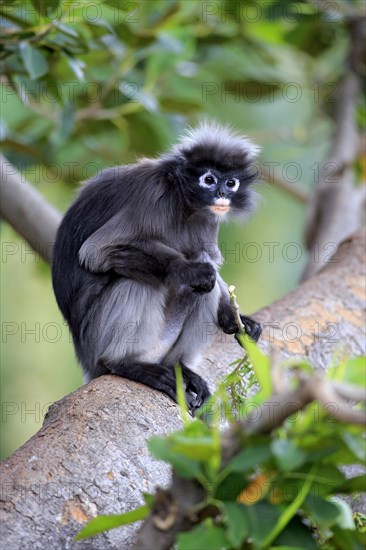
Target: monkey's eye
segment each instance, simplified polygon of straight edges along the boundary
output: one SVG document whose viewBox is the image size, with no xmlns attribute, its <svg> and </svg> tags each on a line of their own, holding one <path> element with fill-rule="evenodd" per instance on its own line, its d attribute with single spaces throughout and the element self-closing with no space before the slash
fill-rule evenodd
<svg viewBox="0 0 366 550">
<path fill-rule="evenodd" d="M 206 172 L 206 173 L 199 177 L 199 185 L 202 187 L 207 189 L 208 188 L 217 183 L 217 181 L 216 177 L 209 172 Z"/>
<path fill-rule="evenodd" d="M 236 190 L 239 186 L 239 180 L 235 178 L 232 178 L 226 181 L 226 185 L 228 188 Z"/>
</svg>

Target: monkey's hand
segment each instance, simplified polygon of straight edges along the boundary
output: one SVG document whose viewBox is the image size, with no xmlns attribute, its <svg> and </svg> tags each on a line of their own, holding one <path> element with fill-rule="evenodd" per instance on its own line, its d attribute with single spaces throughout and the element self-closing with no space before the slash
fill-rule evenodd
<svg viewBox="0 0 366 550">
<path fill-rule="evenodd" d="M 238 331 L 238 327 L 233 313 L 229 304 L 225 304 L 225 306 L 221 305 L 218 312 L 218 324 L 226 334 L 236 334 Z M 246 316 L 240 315 L 241 320 L 244 326 L 246 332 L 250 338 L 257 342 L 262 332 L 262 328 L 260 324 L 251 318 Z"/>
<path fill-rule="evenodd" d="M 214 268 L 210 263 L 200 262 L 188 262 L 181 271 L 179 277 L 181 283 L 189 285 L 195 293 L 208 293 L 213 289 L 216 281 L 216 272 Z"/>
</svg>

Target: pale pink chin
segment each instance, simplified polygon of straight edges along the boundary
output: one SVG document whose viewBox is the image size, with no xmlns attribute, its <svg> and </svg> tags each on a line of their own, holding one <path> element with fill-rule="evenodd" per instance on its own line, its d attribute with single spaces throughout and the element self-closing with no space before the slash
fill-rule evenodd
<svg viewBox="0 0 366 550">
<path fill-rule="evenodd" d="M 223 215 L 229 212 L 230 208 L 230 206 L 228 205 L 212 205 L 209 207 L 215 214 L 222 215 Z"/>
</svg>

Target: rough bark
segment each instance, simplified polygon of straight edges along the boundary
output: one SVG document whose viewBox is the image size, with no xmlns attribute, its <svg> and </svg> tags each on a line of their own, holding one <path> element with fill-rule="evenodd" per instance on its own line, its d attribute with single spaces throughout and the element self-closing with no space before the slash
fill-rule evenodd
<svg viewBox="0 0 366 550">
<path fill-rule="evenodd" d="M 166 486 L 170 479 L 168 465 L 153 460 L 148 452 L 147 441 L 152 435 L 170 432 L 180 426 L 179 413 L 174 403 L 162 394 L 138 384 L 112 376 L 104 376 L 77 390 L 52 406 L 40 431 L 1 465 L 2 487 L 1 506 L 2 538 L 3 546 L 10 550 L 21 548 L 104 549 L 129 548 L 136 526 L 117 529 L 85 541 L 73 543 L 72 538 L 87 521 L 98 514 L 119 513 L 132 509 L 142 501 L 141 494 L 145 491 L 152 491 L 156 485 Z M 266 324 L 261 346 L 267 351 L 276 348 L 283 357 L 306 356 L 320 369 L 324 369 L 336 352 L 357 355 L 365 353 L 364 314 L 365 270 L 365 236 L 362 230 L 343 243 L 333 261 L 316 276 L 274 304 L 258 312 L 256 317 Z M 241 351 L 234 338 L 218 333 L 214 344 L 206 355 L 200 371 L 213 387 L 228 371 L 227 365 L 241 355 Z M 333 322 L 337 331 L 330 336 L 324 327 Z"/>
</svg>

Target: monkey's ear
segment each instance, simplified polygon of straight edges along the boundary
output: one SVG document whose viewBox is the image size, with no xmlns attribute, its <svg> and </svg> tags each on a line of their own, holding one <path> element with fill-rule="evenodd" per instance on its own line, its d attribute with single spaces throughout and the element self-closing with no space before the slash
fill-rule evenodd
<svg viewBox="0 0 366 550">
<path fill-rule="evenodd" d="M 164 161 L 163 170 L 167 178 L 171 181 L 175 181 L 176 177 L 180 174 L 183 166 L 186 162 L 186 158 L 182 155 L 176 155 L 172 158 L 169 158 L 165 163 Z"/>
</svg>

